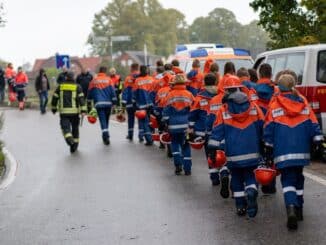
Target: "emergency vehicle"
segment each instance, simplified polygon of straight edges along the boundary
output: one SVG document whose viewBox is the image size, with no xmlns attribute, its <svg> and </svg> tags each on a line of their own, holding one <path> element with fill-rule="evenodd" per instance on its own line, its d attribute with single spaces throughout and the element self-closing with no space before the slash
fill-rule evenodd
<svg viewBox="0 0 326 245">
<path fill-rule="evenodd" d="M 316 45 L 303 46 L 281 49 L 265 52 L 257 56 L 254 68 L 258 69 L 261 64 L 266 63 L 270 64 L 273 70 L 274 79 L 279 71 L 286 69 L 291 69 L 298 75 L 298 82 L 297 89 L 307 98 L 319 121 L 324 135 L 326 135 L 326 44 L 318 44 Z"/>
<path fill-rule="evenodd" d="M 187 73 L 192 69 L 192 63 L 194 59 L 200 60 L 202 70 L 207 59 L 213 59 L 219 66 L 221 71 L 223 72 L 224 65 L 228 62 L 233 62 L 237 70 L 242 67 L 248 68 L 252 68 L 253 64 L 253 60 L 250 55 L 250 51 L 244 49 L 236 48 L 227 48 L 220 44 L 202 43 L 196 44 L 181 44 L 176 46 L 175 54 L 168 60 L 177 59 L 181 65 L 179 67 Z"/>
</svg>

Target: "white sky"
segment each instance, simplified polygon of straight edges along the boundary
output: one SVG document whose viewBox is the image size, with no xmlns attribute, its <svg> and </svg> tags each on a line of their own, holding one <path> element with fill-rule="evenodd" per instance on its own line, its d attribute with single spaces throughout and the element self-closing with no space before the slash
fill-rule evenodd
<svg viewBox="0 0 326 245">
<path fill-rule="evenodd" d="M 0 0 L 5 6 L 7 24 L 4 28 L 0 28 L 0 58 L 7 61 L 13 62 L 16 67 L 27 61 L 33 63 L 35 58 L 46 58 L 58 52 L 64 54 L 81 56 L 88 53 L 88 48 L 86 44 L 87 37 L 91 30 L 93 16 L 107 5 L 108 0 L 79 0 L 75 1 L 63 0 Z M 201 16 L 206 16 L 212 10 L 217 7 L 224 7 L 234 12 L 237 18 L 241 23 L 246 24 L 258 17 L 249 6 L 250 0 L 202 0 L 198 1 L 188 0 L 160 0 L 161 4 L 166 8 L 173 8 L 177 9 L 185 14 L 188 24 L 191 24 L 194 19 Z"/>
</svg>

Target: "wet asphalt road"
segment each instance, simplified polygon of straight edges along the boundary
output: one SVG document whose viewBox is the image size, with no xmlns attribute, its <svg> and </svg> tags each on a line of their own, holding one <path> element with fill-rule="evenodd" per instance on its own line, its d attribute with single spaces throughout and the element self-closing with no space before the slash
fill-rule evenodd
<svg viewBox="0 0 326 245">
<path fill-rule="evenodd" d="M 285 226 L 285 211 L 280 190 L 276 196 L 259 196 L 259 213 L 255 219 L 240 218 L 235 215 L 233 199 L 224 200 L 218 195 L 219 187 L 212 187 L 208 178 L 208 173 L 202 152 L 194 152 L 193 173 L 192 177 L 174 176 L 174 168 L 170 160 L 166 158 L 164 152 L 156 147 L 146 147 L 136 142 L 131 144 L 125 140 L 126 126 L 115 122 L 111 124 L 111 146 L 107 147 L 102 144 L 98 125 L 92 126 L 85 121 L 81 131 L 81 142 L 79 152 L 75 155 L 71 156 L 63 140 L 58 123 L 58 117 L 49 113 L 44 116 L 35 111 L 25 111 L 21 112 L 9 110 L 5 112 L 6 120 L 3 136 L 7 147 L 14 155 L 19 163 L 17 177 L 9 188 L 0 191 L 0 245 L 43 244 L 92 244 L 96 245 L 105 244 L 164 244 L 168 245 L 181 244 L 193 245 L 200 244 L 326 244 L 326 187 L 306 178 L 305 205 L 305 220 L 300 224 L 298 232 L 288 232 Z"/>
</svg>

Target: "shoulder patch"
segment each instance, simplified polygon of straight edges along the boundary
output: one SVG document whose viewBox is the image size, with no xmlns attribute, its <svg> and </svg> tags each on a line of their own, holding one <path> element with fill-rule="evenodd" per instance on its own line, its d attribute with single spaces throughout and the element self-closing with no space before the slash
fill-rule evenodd
<svg viewBox="0 0 326 245">
<path fill-rule="evenodd" d="M 305 107 L 301 112 L 300 114 L 305 115 L 309 115 L 310 113 L 310 112 L 308 107 Z"/>
<path fill-rule="evenodd" d="M 232 119 L 232 116 L 227 112 L 223 112 L 223 118 L 224 120 L 231 119 Z"/>
<path fill-rule="evenodd" d="M 210 106 L 210 111 L 218 111 L 221 107 L 221 105 L 219 104 L 214 104 Z"/>
<path fill-rule="evenodd" d="M 199 102 L 200 106 L 207 106 L 208 105 L 208 101 L 204 99 L 200 100 L 200 104 Z"/>
<path fill-rule="evenodd" d="M 252 115 L 258 115 L 258 111 L 257 111 L 256 107 L 252 107 L 249 114 Z"/>
<path fill-rule="evenodd" d="M 279 117 L 284 115 L 285 114 L 283 109 L 282 108 L 278 108 L 273 110 L 272 109 L 272 114 L 273 118 Z"/>
</svg>

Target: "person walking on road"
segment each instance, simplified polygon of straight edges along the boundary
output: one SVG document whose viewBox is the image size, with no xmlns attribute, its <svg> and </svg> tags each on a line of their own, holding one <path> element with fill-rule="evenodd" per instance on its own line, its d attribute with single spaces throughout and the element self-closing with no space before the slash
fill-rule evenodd
<svg viewBox="0 0 326 245">
<path fill-rule="evenodd" d="M 136 79 L 133 94 L 133 98 L 135 102 L 137 110 L 141 111 L 145 111 L 145 116 L 138 121 L 140 125 L 139 127 L 140 133 L 140 142 L 142 142 L 144 136 L 146 141 L 145 145 L 150 147 L 153 143 L 150 126 L 149 125 L 149 119 L 153 105 L 152 95 L 153 91 L 154 82 L 154 78 L 148 75 L 148 70 L 147 66 L 142 65 L 144 66 L 140 66 L 140 73 L 138 78 Z"/>
<path fill-rule="evenodd" d="M 6 88 L 5 83 L 6 85 L 5 78 L 5 73 L 2 67 L 0 67 L 0 103 L 3 103 L 5 98 L 5 86 Z"/>
<path fill-rule="evenodd" d="M 88 69 L 83 68 L 81 73 L 78 75 L 76 79 L 76 83 L 80 85 L 82 88 L 85 98 L 87 98 L 87 94 L 89 85 L 92 80 L 93 80 L 93 76 L 89 71 Z"/>
<path fill-rule="evenodd" d="M 126 138 L 130 141 L 133 141 L 134 130 L 135 118 L 135 110 L 136 110 L 134 101 L 133 100 L 133 91 L 135 84 L 135 80 L 138 78 L 139 74 L 139 64 L 137 63 L 132 63 L 130 69 L 130 73 L 126 78 L 124 82 L 124 88 L 122 92 L 122 104 L 123 108 L 125 108 L 127 112 L 128 122 L 128 133 Z"/>
<path fill-rule="evenodd" d="M 16 100 L 16 94 L 14 90 L 14 80 L 16 76 L 16 72 L 14 70 L 12 63 L 8 63 L 6 68 L 5 71 L 5 78 L 6 82 L 8 85 L 8 92 L 9 102 L 17 101 Z"/>
<path fill-rule="evenodd" d="M 36 91 L 38 94 L 39 95 L 40 107 L 41 114 L 45 114 L 48 101 L 48 92 L 50 89 L 50 85 L 49 80 L 44 69 L 40 69 L 39 74 L 36 79 L 35 83 L 35 87 Z"/>
<path fill-rule="evenodd" d="M 166 105 L 163 111 L 163 121 L 165 121 L 166 125 L 171 136 L 171 148 L 174 161 L 175 169 L 175 174 L 180 176 L 183 169 L 186 176 L 191 175 L 192 162 L 191 157 L 191 151 L 190 146 L 187 140 L 186 133 L 189 123 L 188 119 L 191 107 L 194 101 L 192 93 L 187 90 L 185 84 L 186 81 L 184 75 L 176 75 L 173 81 L 173 86 L 171 91 L 166 98 Z"/>
<path fill-rule="evenodd" d="M 303 167 L 309 165 L 310 159 L 310 154 L 311 142 L 321 146 L 324 142 L 324 138 L 321 131 L 320 126 L 314 113 L 305 98 L 295 90 L 296 80 L 291 74 L 285 74 L 280 76 L 278 81 L 280 92 L 274 97 L 269 106 L 266 117 L 264 129 L 264 141 L 266 148 L 266 155 L 267 163 L 275 164 L 277 169 L 281 172 L 281 182 L 283 190 L 284 199 L 287 212 L 287 227 L 291 230 L 296 230 L 298 226 L 298 221 L 303 221 L 304 185 Z"/>
<path fill-rule="evenodd" d="M 17 97 L 19 104 L 19 109 L 24 111 L 26 93 L 25 91 L 26 87 L 28 84 L 28 79 L 27 75 L 23 71 L 22 67 L 18 67 L 18 72 L 15 78 L 14 87 L 15 92 L 17 93 Z"/>
<path fill-rule="evenodd" d="M 56 89 L 53 95 L 51 104 L 53 114 L 55 114 L 58 110 L 60 114 L 60 124 L 63 134 L 64 138 L 66 142 L 70 147 L 70 152 L 73 153 L 77 150 L 79 142 L 79 129 L 80 119 L 79 114 L 85 116 L 87 110 L 84 95 L 82 89 L 79 85 L 75 83 L 74 78 L 74 73 L 70 71 L 67 72 L 66 81 L 60 84 Z"/>
<path fill-rule="evenodd" d="M 62 72 L 58 75 L 57 79 L 57 83 L 58 85 L 62 83 L 67 81 L 68 68 L 65 66 L 62 67 Z"/>
<path fill-rule="evenodd" d="M 106 67 L 100 67 L 99 72 L 95 78 L 89 84 L 87 100 L 88 110 L 90 112 L 92 108 L 92 103 L 93 103 L 98 115 L 102 132 L 102 140 L 105 145 L 110 145 L 109 122 L 112 108 L 117 102 L 116 94 L 112 83 L 109 77 L 106 75 L 107 69 Z"/>
<path fill-rule="evenodd" d="M 255 103 L 251 102 L 248 96 L 244 91 L 244 85 L 242 85 L 239 78 L 235 76 L 229 76 L 224 82 L 225 95 L 223 99 L 224 103 L 217 114 L 212 133 L 208 143 L 209 157 L 213 162 L 216 158 L 216 150 L 224 150 L 227 158 L 227 166 L 231 172 L 231 188 L 234 193 L 236 211 L 239 216 L 243 216 L 247 213 L 250 218 L 255 217 L 258 211 L 257 198 L 258 194 L 257 187 L 257 183 L 255 178 L 254 171 L 257 167 L 261 158 L 261 142 L 263 131 L 264 116 L 261 110 Z"/>
</svg>

